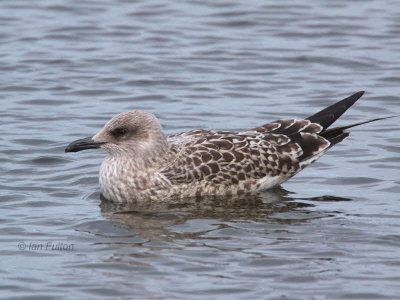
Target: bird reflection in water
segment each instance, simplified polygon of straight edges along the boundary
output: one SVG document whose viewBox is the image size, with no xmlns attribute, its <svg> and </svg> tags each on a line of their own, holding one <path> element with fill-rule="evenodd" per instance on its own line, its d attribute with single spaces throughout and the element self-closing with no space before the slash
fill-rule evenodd
<svg viewBox="0 0 400 300">
<path fill-rule="evenodd" d="M 176 201 L 157 202 L 117 203 L 109 201 L 101 196 L 100 208 L 104 217 L 111 221 L 127 225 L 130 230 L 137 232 L 139 237 L 146 238 L 160 236 L 177 238 L 179 235 L 183 238 L 198 236 L 209 230 L 209 226 L 205 226 L 207 230 L 202 230 L 204 226 L 199 226 L 198 231 L 190 226 L 186 233 L 184 228 L 178 233 L 169 227 L 182 225 L 200 220 L 214 220 L 210 223 L 220 226 L 228 222 L 257 222 L 286 224 L 303 223 L 316 218 L 327 217 L 328 213 L 309 209 L 315 206 L 312 202 L 319 201 L 350 201 L 350 199 L 331 196 L 324 196 L 304 199 L 295 198 L 292 193 L 280 187 L 276 188 L 256 195 L 222 197 L 212 196 L 192 198 Z"/>
</svg>

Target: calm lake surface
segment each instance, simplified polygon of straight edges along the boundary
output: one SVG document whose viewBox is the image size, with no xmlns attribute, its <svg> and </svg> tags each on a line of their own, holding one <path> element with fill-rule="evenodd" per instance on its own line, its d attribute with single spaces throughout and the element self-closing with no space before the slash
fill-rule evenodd
<svg viewBox="0 0 400 300">
<path fill-rule="evenodd" d="M 334 148 L 319 161 L 276 190 L 255 197 L 238 199 L 216 199 L 159 205 L 146 203 L 119 207 L 102 199 L 99 192 L 98 173 L 104 152 L 63 153 L 65 146 L 73 140 L 93 135 L 115 114 L 136 108 L 157 114 L 168 134 L 198 128 L 227 129 L 246 129 L 280 118 L 304 118 L 358 90 L 367 90 L 366 94 L 337 124 L 346 124 L 400 113 L 400 6 L 398 0 L 330 1 L 44 1 L 0 1 L 0 24 L 1 174 L 0 181 L 0 298 L 19 299 L 93 298 L 148 299 L 400 299 L 400 119 L 391 119 L 355 128 L 350 138 Z"/>
</svg>

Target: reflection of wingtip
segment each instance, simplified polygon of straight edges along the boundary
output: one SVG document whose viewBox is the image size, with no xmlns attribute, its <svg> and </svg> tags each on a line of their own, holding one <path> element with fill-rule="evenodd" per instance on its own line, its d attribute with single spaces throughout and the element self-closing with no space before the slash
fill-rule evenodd
<svg viewBox="0 0 400 300">
<path fill-rule="evenodd" d="M 323 196 L 308 198 L 299 198 L 300 200 L 304 200 L 320 202 L 337 202 L 348 201 L 352 201 L 352 199 L 348 198 L 341 197 L 337 196 L 327 195 L 323 195 Z"/>
</svg>

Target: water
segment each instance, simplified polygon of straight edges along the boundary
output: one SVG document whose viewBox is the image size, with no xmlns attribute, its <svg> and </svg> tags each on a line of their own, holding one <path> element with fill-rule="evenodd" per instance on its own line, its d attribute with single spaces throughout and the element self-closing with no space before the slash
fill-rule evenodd
<svg viewBox="0 0 400 300">
<path fill-rule="evenodd" d="M 362 1 L 214 1 L 44 1 L 1 1 L 0 6 L 1 137 L 0 220 L 1 239 L 0 294 L 2 299 L 27 297 L 31 299 L 117 297 L 126 299 L 397 299 L 400 291 L 400 218 L 399 199 L 400 139 L 398 119 L 390 119 L 354 129 L 352 136 L 279 189 L 256 197 L 240 199 L 208 199 L 198 202 L 120 207 L 100 199 L 97 170 L 104 155 L 100 150 L 69 154 L 62 151 L 73 140 L 95 134 L 109 118 L 119 112 L 135 109 L 150 111 L 159 117 L 168 133 L 200 128 L 237 129 L 250 128 L 278 118 L 304 117 L 358 90 L 368 90 L 364 98 L 341 119 L 340 125 L 399 113 L 400 7 L 397 1 L 368 0 Z"/>
</svg>

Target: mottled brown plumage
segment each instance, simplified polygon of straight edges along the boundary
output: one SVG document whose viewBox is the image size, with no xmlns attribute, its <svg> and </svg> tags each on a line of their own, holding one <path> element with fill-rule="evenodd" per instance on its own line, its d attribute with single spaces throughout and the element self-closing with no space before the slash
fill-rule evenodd
<svg viewBox="0 0 400 300">
<path fill-rule="evenodd" d="M 304 120 L 287 119 L 275 121 L 243 132 L 206 130 L 196 130 L 165 136 L 157 119 L 151 114 L 139 111 L 132 111 L 118 115 L 108 122 L 102 130 L 92 138 L 83 139 L 70 144 L 65 151 L 70 152 L 91 148 L 102 148 L 109 152 L 100 169 L 100 184 L 103 195 L 110 200 L 117 201 L 155 200 L 160 201 L 176 198 L 209 195 L 222 195 L 252 193 L 270 188 L 287 180 L 319 158 L 331 147 L 350 135 L 343 130 L 352 126 L 327 129 L 331 124 L 362 96 L 363 92 L 359 92 L 339 102 Z"/>
</svg>

